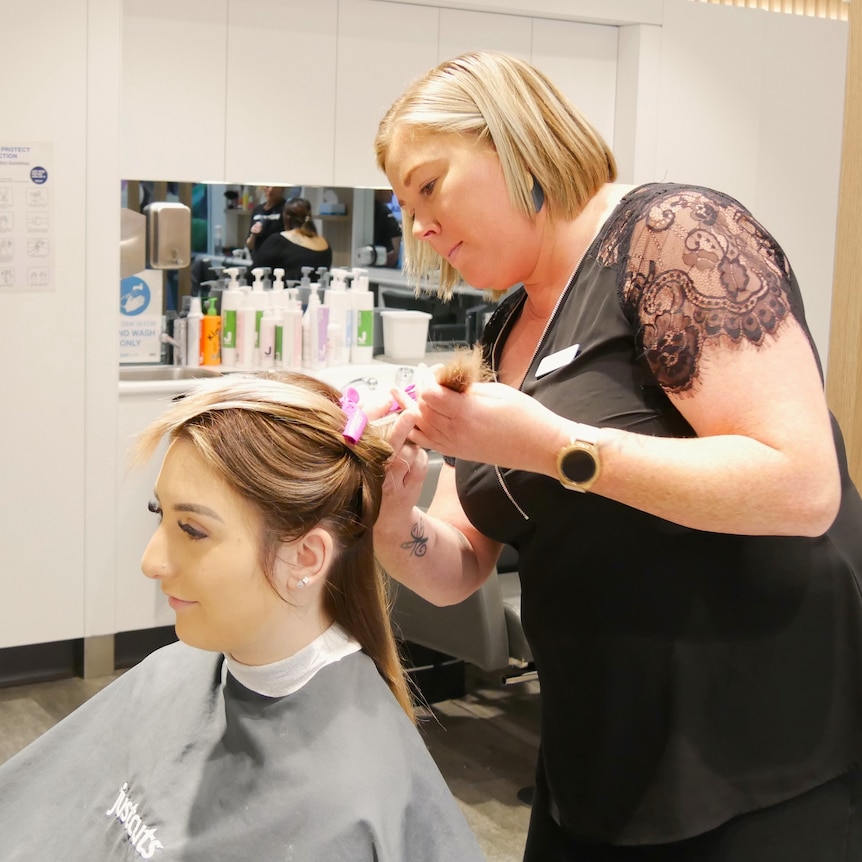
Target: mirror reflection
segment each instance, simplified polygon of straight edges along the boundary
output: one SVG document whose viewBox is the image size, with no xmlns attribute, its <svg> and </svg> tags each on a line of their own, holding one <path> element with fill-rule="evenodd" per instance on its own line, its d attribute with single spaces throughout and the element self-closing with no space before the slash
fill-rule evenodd
<svg viewBox="0 0 862 862">
<path fill-rule="evenodd" d="M 121 208 L 140 213 L 150 203 L 163 201 L 183 203 L 191 210 L 191 266 L 164 273 L 163 306 L 166 333 L 171 333 L 175 319 L 188 313 L 193 298 L 200 298 L 204 308 L 213 299 L 220 314 L 221 298 L 229 280 L 226 269 L 238 269 L 240 287 L 252 286 L 256 269 L 266 291 L 272 287 L 274 269 L 285 269 L 284 285 L 297 288 L 303 311 L 308 303 L 308 281 L 316 281 L 326 270 L 361 268 L 367 272 L 376 312 L 386 308 L 413 309 L 431 313 L 428 341 L 444 347 L 473 344 L 493 308 L 480 292 L 467 287 L 445 303 L 430 291 L 417 296 L 402 274 L 401 213 L 391 190 L 339 187 L 229 185 L 129 179 L 121 182 Z M 381 338 L 375 337 L 375 354 L 382 352 Z M 163 362 L 172 363 L 170 349 L 165 350 Z M 380 330 L 379 314 L 374 326 Z"/>
</svg>

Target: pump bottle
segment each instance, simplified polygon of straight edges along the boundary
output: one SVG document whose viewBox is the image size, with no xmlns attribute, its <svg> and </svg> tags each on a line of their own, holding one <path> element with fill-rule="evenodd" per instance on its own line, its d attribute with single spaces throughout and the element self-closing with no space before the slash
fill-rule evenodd
<svg viewBox="0 0 862 862">
<path fill-rule="evenodd" d="M 356 267 L 353 271 L 354 279 L 350 292 L 354 314 L 355 332 L 350 352 L 350 359 L 352 363 L 365 363 L 373 361 L 374 345 L 374 296 L 369 290 L 369 282 L 367 271 Z"/>
<path fill-rule="evenodd" d="M 333 269 L 331 273 L 332 281 L 330 287 L 325 291 L 324 303 L 330 310 L 328 338 L 328 365 L 347 365 L 350 360 L 350 347 L 352 343 L 352 331 L 350 327 L 353 318 L 352 309 L 352 298 L 347 289 L 346 283 L 347 271 L 340 269 Z"/>
<path fill-rule="evenodd" d="M 186 365 L 190 367 L 197 367 L 201 365 L 201 340 L 203 315 L 200 296 L 191 297 L 190 310 L 187 319 L 187 342 Z"/>
<path fill-rule="evenodd" d="M 255 322 L 256 318 L 256 310 L 253 306 L 253 302 L 250 289 L 245 287 L 242 291 L 242 300 L 237 312 L 237 364 L 245 370 L 254 367 L 256 332 Z"/>
<path fill-rule="evenodd" d="M 276 326 L 280 319 L 280 312 L 273 307 L 271 300 L 276 298 L 270 294 L 263 294 L 264 299 L 270 301 L 265 308 L 260 320 L 259 341 L 259 367 L 264 368 L 271 368 L 275 367 L 276 345 Z"/>
<path fill-rule="evenodd" d="M 206 300 L 207 311 L 201 321 L 201 364 L 205 366 L 217 366 L 221 364 L 221 352 L 220 348 L 221 334 L 221 320 L 216 308 L 217 300 L 214 296 Z"/>
<path fill-rule="evenodd" d="M 187 358 L 187 312 L 181 312 L 179 316 L 173 321 L 173 336 L 178 346 L 174 348 L 174 365 L 185 365 Z"/>
<path fill-rule="evenodd" d="M 307 307 L 302 319 L 302 367 L 309 369 L 319 369 L 325 366 L 326 352 L 326 340 L 328 324 L 328 309 L 322 306 L 318 294 L 318 285 L 312 284 L 310 290 Z"/>
<path fill-rule="evenodd" d="M 302 325 L 303 316 L 298 296 L 298 289 L 294 287 L 287 290 L 288 297 L 287 304 L 282 313 L 282 333 L 281 368 L 293 370 L 300 370 L 302 363 L 303 330 Z"/>
<path fill-rule="evenodd" d="M 308 266 L 302 266 L 301 271 L 302 275 L 299 284 L 299 293 L 300 303 L 304 310 L 307 308 L 311 289 L 311 274 L 315 268 Z"/>
<path fill-rule="evenodd" d="M 239 269 L 235 267 L 225 268 L 225 272 L 229 277 L 229 282 L 221 297 L 221 363 L 226 366 L 236 366 L 237 331 L 237 311 L 242 301 L 242 292 L 238 284 Z"/>
<path fill-rule="evenodd" d="M 261 324 L 264 313 L 269 304 L 269 296 L 264 290 L 264 278 L 268 272 L 268 268 L 257 267 L 251 270 L 254 278 L 251 294 L 252 307 L 255 311 L 255 337 L 254 352 L 252 364 L 256 367 L 260 365 L 260 340 Z"/>
</svg>

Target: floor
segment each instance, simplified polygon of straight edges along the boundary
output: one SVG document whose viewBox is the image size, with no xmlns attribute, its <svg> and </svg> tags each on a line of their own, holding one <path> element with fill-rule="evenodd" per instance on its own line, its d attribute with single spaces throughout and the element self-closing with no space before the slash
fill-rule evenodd
<svg viewBox="0 0 862 862">
<path fill-rule="evenodd" d="M 531 784 L 538 741 L 538 683 L 526 682 L 502 686 L 498 674 L 486 674 L 468 667 L 465 697 L 436 703 L 422 714 L 421 731 L 433 756 L 464 812 L 490 862 L 521 862 L 530 809 L 518 800 L 517 792 Z M 110 682 L 112 677 L 85 680 L 78 678 L 0 689 L 0 763 L 7 759 Z"/>
</svg>

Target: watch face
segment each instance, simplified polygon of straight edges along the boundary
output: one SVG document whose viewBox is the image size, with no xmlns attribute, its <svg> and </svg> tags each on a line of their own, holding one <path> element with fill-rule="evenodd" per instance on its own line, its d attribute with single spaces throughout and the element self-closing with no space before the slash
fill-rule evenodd
<svg viewBox="0 0 862 862">
<path fill-rule="evenodd" d="M 565 453 L 561 463 L 561 469 L 566 478 L 573 482 L 583 483 L 593 478 L 596 473 L 596 462 L 594 456 L 588 451 L 584 449 L 574 449 Z"/>
</svg>

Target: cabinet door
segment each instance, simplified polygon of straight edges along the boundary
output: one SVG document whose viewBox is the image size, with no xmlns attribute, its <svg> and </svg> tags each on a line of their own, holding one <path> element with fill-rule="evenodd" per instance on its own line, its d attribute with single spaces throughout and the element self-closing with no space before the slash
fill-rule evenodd
<svg viewBox="0 0 862 862">
<path fill-rule="evenodd" d="M 552 80 L 597 129 L 612 148 L 614 140 L 614 122 L 616 95 L 617 53 L 618 28 L 614 26 L 536 19 L 533 23 L 532 62 Z"/>
<path fill-rule="evenodd" d="M 338 33 L 338 61 L 336 93 L 335 185 L 344 186 L 385 187 L 388 181 L 376 166 L 373 144 L 380 119 L 394 100 L 415 77 L 436 65 L 439 21 L 439 10 L 427 7 L 376 2 L 372 0 L 339 0 Z"/>
<path fill-rule="evenodd" d="M 336 55 L 338 0 L 228 0 L 227 97 L 225 155 L 225 177 L 228 182 L 262 185 L 328 185 L 333 183 L 333 158 Z"/>
<path fill-rule="evenodd" d="M 447 9 L 442 9 L 440 13 L 440 33 L 438 55 L 438 62 L 469 51 L 482 50 L 502 51 L 529 61 L 531 56 L 531 43 L 532 21 L 529 17 Z"/>
<path fill-rule="evenodd" d="M 225 137 L 225 49 L 227 18 L 227 0 L 183 0 L 181 5 L 174 0 L 123 0 L 122 71 L 120 117 L 120 168 L 122 177 L 132 179 L 164 179 L 174 181 L 217 181 L 223 178 Z"/>
</svg>

